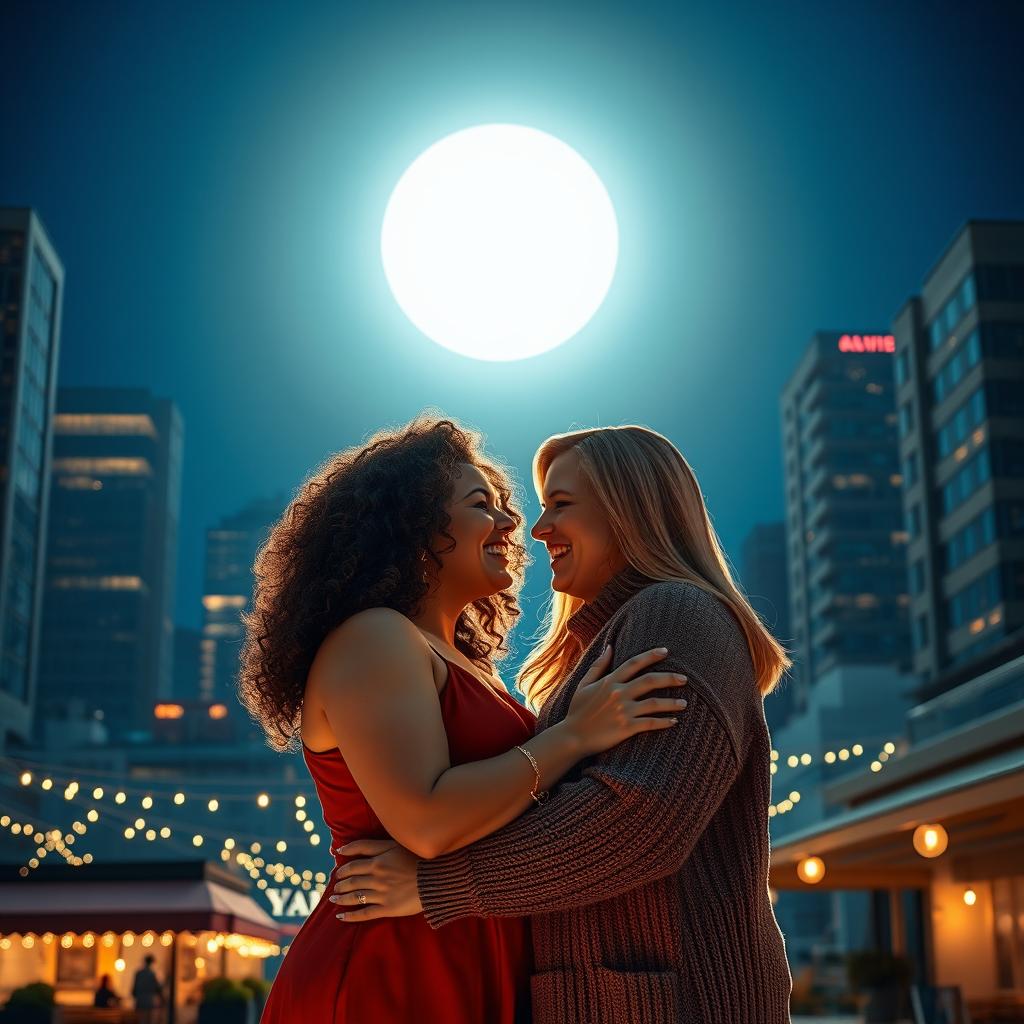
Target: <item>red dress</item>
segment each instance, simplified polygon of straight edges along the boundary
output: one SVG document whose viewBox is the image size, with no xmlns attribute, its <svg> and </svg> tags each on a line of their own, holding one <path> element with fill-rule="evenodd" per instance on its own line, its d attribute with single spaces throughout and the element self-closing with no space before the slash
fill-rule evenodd
<svg viewBox="0 0 1024 1024">
<path fill-rule="evenodd" d="M 467 918 L 433 931 L 421 915 L 348 924 L 335 918 L 340 908 L 326 900 L 330 887 L 295 937 L 275 979 L 260 1024 L 506 1024 L 529 1019 L 529 977 L 531 961 L 527 921 L 517 918 Z M 491 690 L 462 667 L 448 661 L 448 679 L 439 696 L 452 766 L 494 757 L 531 738 L 535 717 L 512 698 Z M 357 838 L 388 838 L 388 834 L 357 787 L 338 749 L 316 753 L 304 747 L 304 757 L 317 790 L 335 850 Z M 336 853 L 337 866 L 347 859 Z"/>
</svg>

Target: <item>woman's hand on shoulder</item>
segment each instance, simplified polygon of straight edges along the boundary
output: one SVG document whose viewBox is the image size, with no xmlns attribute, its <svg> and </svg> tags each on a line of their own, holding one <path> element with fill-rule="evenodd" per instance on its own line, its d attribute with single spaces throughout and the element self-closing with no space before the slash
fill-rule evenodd
<svg viewBox="0 0 1024 1024">
<path fill-rule="evenodd" d="M 572 699 L 568 713 L 562 725 L 576 736 L 584 756 L 602 752 L 639 733 L 669 728 L 678 723 L 674 716 L 684 711 L 687 702 L 682 696 L 664 697 L 648 697 L 652 691 L 684 686 L 688 682 L 686 676 L 674 672 L 643 671 L 662 660 L 668 653 L 666 648 L 655 648 L 629 659 L 616 669 L 609 671 L 612 661 L 612 648 L 607 646 L 580 683 Z M 674 717 L 656 717 L 668 713 Z"/>
</svg>

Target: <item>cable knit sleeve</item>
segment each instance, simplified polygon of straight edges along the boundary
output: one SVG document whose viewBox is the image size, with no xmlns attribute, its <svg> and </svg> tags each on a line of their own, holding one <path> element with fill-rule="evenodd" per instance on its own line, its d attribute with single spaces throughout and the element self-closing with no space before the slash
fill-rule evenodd
<svg viewBox="0 0 1024 1024">
<path fill-rule="evenodd" d="M 688 675 L 687 707 L 673 728 L 638 735 L 589 762 L 579 779 L 560 785 L 545 804 L 533 809 L 500 830 L 459 851 L 420 864 L 418 882 L 426 919 L 435 928 L 464 916 L 518 916 L 563 910 L 605 900 L 680 869 L 738 776 L 742 755 L 744 710 L 731 707 L 749 687 L 753 698 L 754 684 L 745 643 L 737 640 L 738 628 L 712 597 L 687 584 L 665 583 L 649 587 L 625 606 L 609 624 L 607 639 L 613 644 L 616 664 L 660 644 L 670 648 L 663 669 Z M 606 638 L 591 646 L 600 649 Z"/>
</svg>

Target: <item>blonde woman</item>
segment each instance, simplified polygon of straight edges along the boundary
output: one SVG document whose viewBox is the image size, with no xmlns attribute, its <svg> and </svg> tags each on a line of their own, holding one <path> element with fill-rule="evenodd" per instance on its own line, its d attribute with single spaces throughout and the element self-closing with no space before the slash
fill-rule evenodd
<svg viewBox="0 0 1024 1024">
<path fill-rule="evenodd" d="M 683 456 L 666 438 L 637 426 L 578 431 L 547 439 L 534 457 L 534 481 L 544 511 L 531 532 L 551 553 L 553 601 L 546 634 L 520 670 L 519 686 L 539 713 L 540 732 L 561 721 L 583 677 L 610 643 L 616 664 L 658 644 L 669 648 L 663 667 L 688 677 L 688 711 L 675 729 L 641 735 L 585 761 L 564 777 L 547 802 L 460 851 L 424 861 L 386 843 L 358 842 L 345 852 L 360 856 L 338 871 L 334 899 L 343 908 L 345 928 L 374 917 L 422 913 L 435 929 L 465 918 L 530 915 L 535 959 L 531 988 L 535 1024 L 697 1021 L 719 1024 L 781 1024 L 789 1019 L 790 974 L 768 893 L 770 744 L 762 703 L 790 662 L 732 581 L 695 476 Z M 354 892 L 371 890 L 376 907 L 352 910 Z"/>
</svg>

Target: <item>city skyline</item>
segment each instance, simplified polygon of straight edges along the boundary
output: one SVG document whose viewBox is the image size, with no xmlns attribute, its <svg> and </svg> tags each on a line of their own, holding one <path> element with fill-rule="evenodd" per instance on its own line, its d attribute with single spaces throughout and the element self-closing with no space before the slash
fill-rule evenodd
<svg viewBox="0 0 1024 1024">
<path fill-rule="evenodd" d="M 581 34 L 575 10 L 475 11 L 449 6 L 402 16 L 314 5 L 299 19 L 271 9 L 239 26 L 231 10 L 211 10 L 200 24 L 160 6 L 96 18 L 66 4 L 19 9 L 3 55 L 14 73 L 7 135 L 19 158 L 0 169 L 1 201 L 36 208 L 68 270 L 61 386 L 141 386 L 178 402 L 187 428 L 177 623 L 199 628 L 204 530 L 256 497 L 291 490 L 329 453 L 431 404 L 486 431 L 492 451 L 515 466 L 527 492 L 527 517 L 537 510 L 527 479 L 530 455 L 543 436 L 579 425 L 642 422 L 672 437 L 695 467 L 728 551 L 735 557 L 752 523 L 782 517 L 782 479 L 775 406 L 778 393 L 811 331 L 888 323 L 967 218 L 1023 216 L 1021 144 L 999 128 L 1020 105 L 1022 85 L 1011 69 L 1018 28 L 999 5 L 950 10 L 925 24 L 906 11 L 877 11 L 856 20 L 808 6 L 794 29 L 754 8 L 727 35 L 712 11 L 610 13 Z M 388 295 L 375 246 L 386 196 L 410 158 L 450 130 L 497 119 L 531 124 L 567 139 L 601 172 L 623 221 L 620 271 L 602 311 L 579 336 L 548 356 L 495 369 L 443 352 L 409 326 Z M 45 39 L 45 48 L 73 82 L 100 131 L 86 134 L 29 54 Z M 525 633 L 534 626 L 548 583 L 539 563 L 527 578 Z M 227 66 L 214 55 L 241 28 L 246 57 Z M 148 39 L 149 61 L 123 61 L 136 38 Z M 831 53 L 827 66 L 798 59 L 806 50 Z M 176 58 L 186 44 L 196 59 L 185 69 Z M 670 359 L 683 374 L 657 372 Z"/>
<path fill-rule="evenodd" d="M 668 905 L 694 878 L 727 927 L 722 942 L 688 896 L 671 913 L 706 950 L 755 945 L 765 994 L 730 1019 L 768 1007 L 780 980 L 778 1020 L 901 1019 L 938 991 L 985 1021 L 1024 1001 L 1024 135 L 1014 128 L 1024 107 L 1024 8 L 999 0 L 970 5 L 582 5 L 391 4 L 129 5 L 43 0 L 14 9 L 0 37 L 8 160 L 0 163 L 0 293 L 5 303 L 0 436 L 0 1001 L 52 985 L 56 1002 L 88 1005 L 103 978 L 126 1003 L 134 970 L 151 952 L 168 986 L 168 1024 L 216 1018 L 215 996 L 241 981 L 258 1016 L 269 976 L 289 985 L 312 913 L 321 953 L 337 938 L 326 897 L 354 839 L 393 838 L 418 858 L 421 908 L 435 926 L 433 870 L 452 866 L 475 912 L 506 914 L 486 893 L 522 893 L 518 912 L 552 921 L 548 878 L 567 866 L 565 940 L 624 929 L 587 923 L 591 907 Z M 257 554 L 292 497 L 330 456 L 427 410 L 476 428 L 516 481 L 529 562 L 500 674 L 512 694 L 557 580 L 584 611 L 555 627 L 553 698 L 524 709 L 472 684 L 465 630 L 439 664 L 397 632 L 364 661 L 358 627 L 335 628 L 370 601 L 405 611 L 433 642 L 451 626 L 449 600 L 478 578 L 476 558 L 445 561 L 438 600 L 413 609 L 391 580 L 422 455 L 385 487 L 368 461 L 338 470 L 294 512 L 265 563 L 258 644 L 247 649 L 245 703 L 236 692 Z M 549 742 L 594 651 L 598 619 L 620 661 L 640 634 L 688 684 L 669 729 L 579 757 L 586 727 L 558 730 L 575 767 L 554 773 Z M 556 566 L 529 533 L 540 512 L 531 477 L 533 451 L 551 433 L 635 423 L 657 430 L 682 452 L 700 485 L 652 437 L 618 432 L 609 445 L 638 458 L 586 461 L 582 484 L 546 479 L 550 540 L 569 552 Z M 447 529 L 491 570 L 497 516 L 473 491 Z M 603 843 L 653 874 L 602 893 L 579 857 Z M 684 945 L 651 976 L 723 993 Z M 339 946 L 329 958 L 358 980 L 366 972 Z M 702 498 L 740 593 L 722 574 Z M 470 831 L 450 837 L 440 818 L 465 811 Z M 345 930 L 378 911 L 363 891 Z M 182 917 L 186 887 L 206 895 Z M 884 988 L 857 977 L 874 964 Z"/>
</svg>

